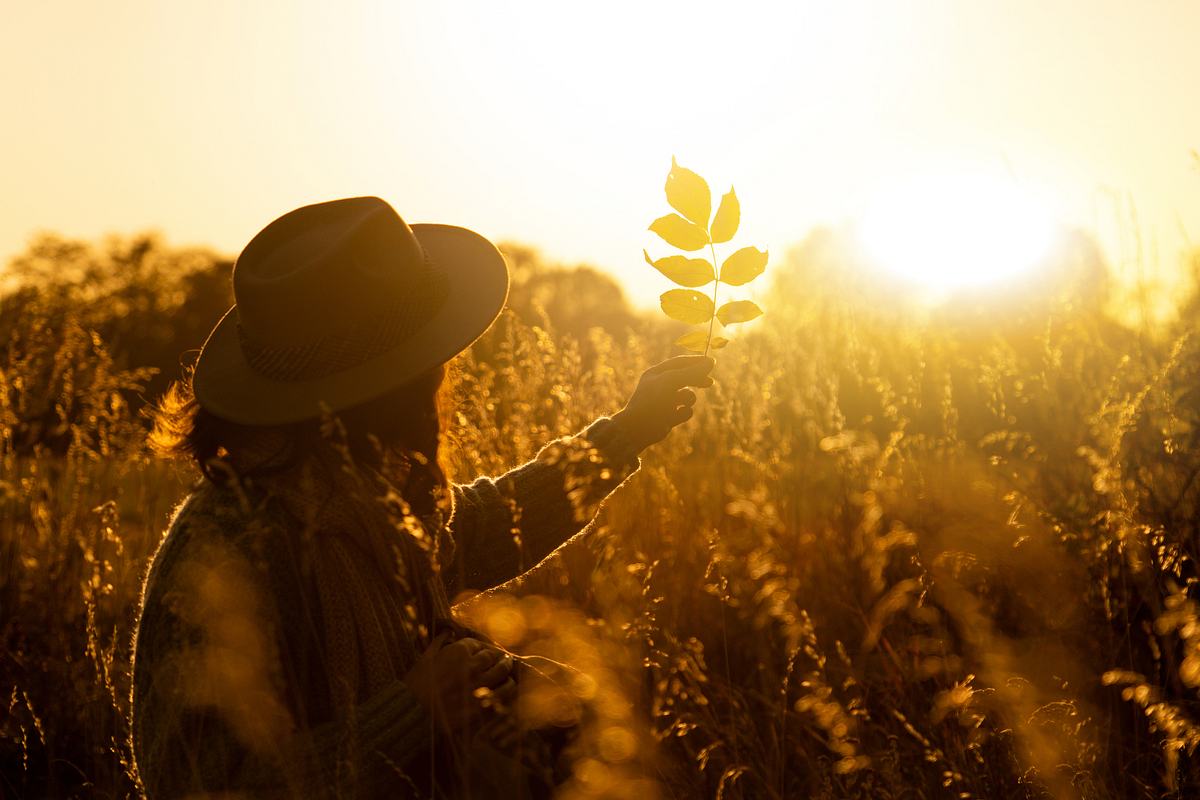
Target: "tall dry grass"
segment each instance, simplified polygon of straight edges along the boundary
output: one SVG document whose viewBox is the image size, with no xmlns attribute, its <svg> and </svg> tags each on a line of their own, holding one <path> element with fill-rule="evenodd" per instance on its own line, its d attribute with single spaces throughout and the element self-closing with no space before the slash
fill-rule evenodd
<svg viewBox="0 0 1200 800">
<path fill-rule="evenodd" d="M 1200 601 L 1196 587 L 1200 349 L 1190 318 L 1156 331 L 1127 329 L 1104 313 L 1111 300 L 1085 241 L 1068 240 L 1041 284 L 923 311 L 866 276 L 833 236 L 816 236 L 778 267 L 765 321 L 725 350 L 693 423 L 645 456 L 641 473 L 615 496 L 592 531 L 503 597 L 472 608 L 476 623 L 513 649 L 577 663 L 566 694 L 547 689 L 547 713 L 585 699 L 590 733 L 566 792 L 571 796 L 719 797 L 1050 798 L 1188 797 L 1200 790 L 1194 751 L 1200 740 Z M 128 796 L 138 791 L 126 742 L 130 624 L 142 570 L 189 476 L 146 458 L 130 389 L 147 378 L 114 366 L 100 341 L 69 321 L 43 329 L 32 317 L 19 344 L 8 344 L 0 376 L 0 605 L 5 654 L 0 681 L 8 711 L 0 724 L 2 791 L 11 796 Z M 650 326 L 559 333 L 551 317 L 508 314 L 462 361 L 454 458 L 459 479 L 499 471 L 532 455 L 542 443 L 619 407 L 642 367 L 665 355 L 670 335 Z M 51 408 L 67 444 L 51 453 L 31 435 L 24 408 L 38 402 Z M 569 631 L 566 651 L 547 631 L 553 625 Z"/>
</svg>

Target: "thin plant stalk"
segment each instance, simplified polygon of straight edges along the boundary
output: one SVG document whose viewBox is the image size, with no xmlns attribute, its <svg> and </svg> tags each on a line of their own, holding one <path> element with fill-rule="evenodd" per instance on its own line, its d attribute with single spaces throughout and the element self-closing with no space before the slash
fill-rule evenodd
<svg viewBox="0 0 1200 800">
<path fill-rule="evenodd" d="M 709 327 L 703 356 L 707 356 L 709 351 L 715 323 L 716 317 L 715 309 L 717 308 L 717 303 L 720 280 L 715 252 L 715 247 L 711 240 L 711 234 L 709 238 L 710 253 L 712 258 L 714 273 L 713 305 L 714 311 L 712 318 L 709 321 Z"/>
</svg>

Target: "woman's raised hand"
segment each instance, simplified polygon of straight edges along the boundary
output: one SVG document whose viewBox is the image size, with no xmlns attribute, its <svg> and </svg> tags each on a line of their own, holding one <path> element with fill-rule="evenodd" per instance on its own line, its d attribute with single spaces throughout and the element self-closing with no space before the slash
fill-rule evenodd
<svg viewBox="0 0 1200 800">
<path fill-rule="evenodd" d="M 631 444 L 640 450 L 665 438 L 671 430 L 692 417 L 697 394 L 689 387 L 706 388 L 713 384 L 710 374 L 715 362 L 710 356 L 687 355 L 670 358 L 651 367 L 644 372 L 625 407 L 612 417 Z"/>
<path fill-rule="evenodd" d="M 435 639 L 403 679 L 410 689 L 442 730 L 449 733 L 462 730 L 480 721 L 485 711 L 484 697 L 493 696 L 507 702 L 515 691 L 512 657 L 493 645 L 468 636 L 450 642 L 444 633 Z"/>
</svg>

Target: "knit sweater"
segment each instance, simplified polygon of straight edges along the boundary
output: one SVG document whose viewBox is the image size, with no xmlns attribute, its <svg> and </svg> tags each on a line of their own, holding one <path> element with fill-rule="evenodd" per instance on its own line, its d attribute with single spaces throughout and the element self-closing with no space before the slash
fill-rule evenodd
<svg viewBox="0 0 1200 800">
<path fill-rule="evenodd" d="M 604 499 L 639 466 L 636 453 L 610 419 L 600 418 L 579 435 L 551 442 L 531 461 L 503 475 L 452 487 L 453 511 L 443 529 L 432 532 L 432 568 L 379 599 L 356 604 L 349 590 L 380 569 L 379 558 L 344 541 L 343 527 L 323 525 L 320 513 L 303 526 L 281 505 L 247 490 L 204 482 L 180 505 L 153 559 L 144 584 L 133 658 L 132 735 L 137 768 L 148 796 L 154 799 L 228 793 L 281 797 L 402 796 L 431 792 L 431 748 L 438 738 L 424 709 L 401 679 L 427 642 L 396 621 L 412 614 L 416 595 L 434 608 L 449 611 L 448 598 L 462 590 L 489 590 L 528 571 L 591 522 Z M 337 673 L 350 679 L 330 682 L 329 647 L 337 648 Z"/>
</svg>

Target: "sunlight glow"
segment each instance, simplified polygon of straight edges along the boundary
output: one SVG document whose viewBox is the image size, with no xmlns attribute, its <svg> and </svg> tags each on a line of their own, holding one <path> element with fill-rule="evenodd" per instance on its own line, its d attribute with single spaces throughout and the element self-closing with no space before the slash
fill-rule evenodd
<svg viewBox="0 0 1200 800">
<path fill-rule="evenodd" d="M 1003 282 L 1027 272 L 1048 252 L 1053 228 L 1053 217 L 1039 199 L 1010 179 L 982 172 L 951 171 L 926 174 L 900 181 L 877 194 L 863 216 L 857 233 L 871 260 L 884 269 L 930 291 L 938 292 Z"/>
</svg>

